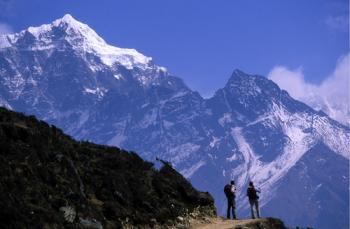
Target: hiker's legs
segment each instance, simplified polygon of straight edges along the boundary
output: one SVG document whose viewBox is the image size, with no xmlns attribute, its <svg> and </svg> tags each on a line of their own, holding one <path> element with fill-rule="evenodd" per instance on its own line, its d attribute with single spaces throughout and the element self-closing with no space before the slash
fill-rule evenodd
<svg viewBox="0 0 350 229">
<path fill-rule="evenodd" d="M 235 211 L 235 207 L 232 207 L 232 219 L 237 219 Z"/>
<path fill-rule="evenodd" d="M 229 198 L 227 198 L 227 219 L 230 219 L 230 211 L 232 207 L 232 200 Z"/>
<path fill-rule="evenodd" d="M 254 219 L 255 218 L 254 213 L 253 207 L 254 203 L 253 204 L 254 200 L 250 199 L 249 198 L 249 202 L 251 211 L 251 218 Z"/>
<path fill-rule="evenodd" d="M 255 206 L 257 215 L 257 218 L 260 218 L 259 208 L 259 204 L 257 199 L 253 202 L 255 202 Z"/>
<path fill-rule="evenodd" d="M 236 219 L 236 213 L 235 210 L 236 212 L 235 203 L 235 199 L 233 199 L 232 204 L 232 218 L 235 219 Z"/>
<path fill-rule="evenodd" d="M 227 211 L 227 219 L 230 219 L 230 206 L 228 204 Z"/>
</svg>

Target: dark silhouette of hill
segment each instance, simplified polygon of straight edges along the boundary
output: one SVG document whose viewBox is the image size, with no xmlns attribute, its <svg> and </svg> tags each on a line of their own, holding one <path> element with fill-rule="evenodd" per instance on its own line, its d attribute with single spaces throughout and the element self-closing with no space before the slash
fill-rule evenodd
<svg viewBox="0 0 350 229">
<path fill-rule="evenodd" d="M 160 170 L 155 169 L 152 163 L 144 161 L 135 153 L 122 150 L 115 147 L 104 146 L 82 141 L 77 141 L 66 135 L 59 129 L 35 118 L 0 108 L 0 228 L 80 228 L 84 226 L 96 228 L 120 228 L 126 225 L 149 227 L 156 225 L 170 225 L 194 212 L 192 215 L 216 216 L 213 198 L 207 193 L 200 192 L 194 189 L 191 184 L 169 165 L 165 164 Z"/>
</svg>

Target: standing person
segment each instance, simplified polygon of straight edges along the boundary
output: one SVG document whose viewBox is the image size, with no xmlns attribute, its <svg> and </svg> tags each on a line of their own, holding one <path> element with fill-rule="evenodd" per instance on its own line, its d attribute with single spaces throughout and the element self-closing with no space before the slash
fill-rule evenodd
<svg viewBox="0 0 350 229">
<path fill-rule="evenodd" d="M 232 180 L 230 183 L 225 185 L 224 190 L 227 200 L 227 219 L 230 219 L 230 213 L 232 210 L 232 218 L 235 219 L 236 219 L 235 208 L 235 193 L 236 189 L 235 186 L 235 182 Z"/>
<path fill-rule="evenodd" d="M 255 207 L 257 218 L 260 218 L 259 211 L 259 206 L 258 202 L 259 196 L 258 197 L 257 192 L 261 192 L 255 189 L 253 182 L 250 181 L 249 184 L 247 191 L 247 196 L 248 196 L 251 209 L 251 215 L 253 219 L 255 218 L 254 213 L 254 205 Z"/>
</svg>

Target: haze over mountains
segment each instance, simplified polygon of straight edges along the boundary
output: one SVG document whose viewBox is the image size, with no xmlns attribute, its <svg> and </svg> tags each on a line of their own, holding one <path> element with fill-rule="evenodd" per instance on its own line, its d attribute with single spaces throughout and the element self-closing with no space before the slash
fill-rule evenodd
<svg viewBox="0 0 350 229">
<path fill-rule="evenodd" d="M 349 78 L 350 74 L 349 70 L 350 58 L 350 52 L 346 55 L 341 56 L 338 60 L 334 70 L 331 74 L 318 85 L 306 82 L 302 68 L 295 69 L 294 71 L 282 66 L 275 66 L 268 75 L 268 78 L 275 82 L 283 89 L 287 91 L 293 97 L 307 104 L 316 110 L 321 110 L 323 111 L 332 118 L 345 125 L 349 126 L 350 122 L 349 97 Z"/>
<path fill-rule="evenodd" d="M 262 190 L 260 201 L 263 215 L 272 215 L 284 219 L 288 225 L 309 225 L 318 228 L 348 228 L 349 203 L 349 128 L 332 119 L 321 111 L 316 111 L 305 104 L 292 98 L 287 92 L 282 90 L 273 82 L 262 76 L 248 74 L 236 69 L 225 86 L 217 91 L 213 97 L 206 99 L 186 86 L 180 78 L 171 75 L 165 68 L 158 66 L 147 57 L 133 49 L 124 49 L 110 46 L 88 26 L 75 20 L 72 16 L 67 15 L 50 24 L 29 28 L 16 34 L 2 36 L 0 40 L 0 103 L 8 108 L 34 115 L 60 127 L 67 133 L 78 139 L 87 139 L 97 143 L 119 146 L 137 152 L 144 158 L 152 161 L 157 157 L 168 161 L 198 188 L 212 193 L 221 214 L 225 205 L 223 186 L 231 179 L 235 179 L 240 190 L 237 202 L 239 218 L 248 213 L 245 191 L 248 180 L 253 180 Z"/>
</svg>

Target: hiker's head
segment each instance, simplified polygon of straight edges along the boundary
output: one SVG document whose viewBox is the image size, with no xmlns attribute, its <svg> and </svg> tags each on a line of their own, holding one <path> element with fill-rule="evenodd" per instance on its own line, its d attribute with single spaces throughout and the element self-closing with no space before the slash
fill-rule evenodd
<svg viewBox="0 0 350 229">
<path fill-rule="evenodd" d="M 233 185 L 235 184 L 235 181 L 233 180 L 231 180 L 230 184 Z"/>
<path fill-rule="evenodd" d="M 254 186 L 252 181 L 250 181 L 249 184 L 249 186 Z"/>
</svg>

